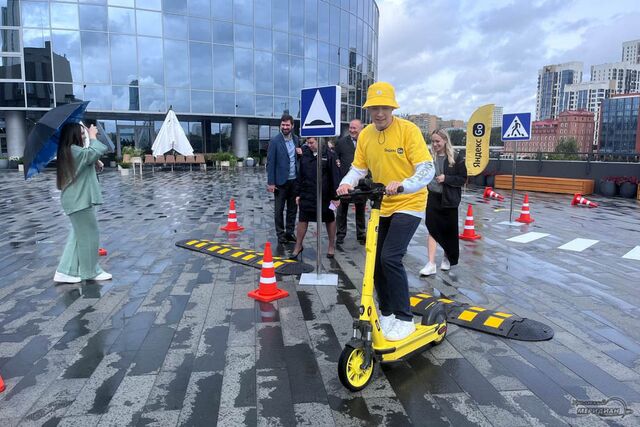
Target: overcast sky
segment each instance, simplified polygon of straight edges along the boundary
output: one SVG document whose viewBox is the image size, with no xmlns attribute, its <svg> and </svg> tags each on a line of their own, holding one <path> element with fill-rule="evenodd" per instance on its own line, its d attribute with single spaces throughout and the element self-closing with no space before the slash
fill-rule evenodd
<svg viewBox="0 0 640 427">
<path fill-rule="evenodd" d="M 603 63 L 621 61 L 621 42 L 640 39 L 640 0 L 550 0 L 546 1 L 442 0 L 377 0 L 380 10 L 379 54 L 378 69 L 379 80 L 391 82 L 396 88 L 401 113 L 432 113 L 447 119 L 461 119 L 466 121 L 476 108 L 489 102 L 504 107 L 504 112 L 535 112 L 537 72 L 544 65 L 575 61 L 583 61 L 583 81 L 588 81 L 590 66 Z"/>
</svg>

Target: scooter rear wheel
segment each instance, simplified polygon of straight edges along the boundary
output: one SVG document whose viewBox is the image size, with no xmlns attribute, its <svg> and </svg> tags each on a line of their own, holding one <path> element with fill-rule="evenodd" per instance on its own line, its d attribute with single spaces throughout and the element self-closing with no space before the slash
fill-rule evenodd
<svg viewBox="0 0 640 427">
<path fill-rule="evenodd" d="M 338 370 L 339 378 L 344 387 L 352 391 L 359 391 L 366 387 L 373 377 L 375 359 L 372 359 L 370 366 L 366 369 L 362 369 L 362 365 L 364 361 L 364 350 L 360 348 L 345 347 L 342 352 L 339 359 Z"/>
</svg>

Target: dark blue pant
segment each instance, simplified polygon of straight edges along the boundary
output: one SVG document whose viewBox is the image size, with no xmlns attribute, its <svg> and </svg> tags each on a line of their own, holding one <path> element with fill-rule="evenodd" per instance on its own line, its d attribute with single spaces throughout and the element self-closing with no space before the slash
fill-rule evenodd
<svg viewBox="0 0 640 427">
<path fill-rule="evenodd" d="M 401 213 L 396 213 L 389 217 L 381 217 L 379 224 L 374 282 L 379 301 L 379 307 L 382 314 L 387 316 L 393 313 L 398 319 L 410 321 L 413 317 L 410 307 L 408 283 L 407 276 L 402 261 L 412 238 L 421 221 L 419 217 Z"/>
<path fill-rule="evenodd" d="M 285 184 L 276 186 L 275 193 L 275 209 L 274 216 L 276 232 L 279 239 L 284 238 L 285 234 L 294 234 L 295 223 L 296 219 L 297 207 L 295 200 L 295 180 L 288 180 Z M 286 227 L 284 217 L 285 205 L 286 203 Z"/>
</svg>

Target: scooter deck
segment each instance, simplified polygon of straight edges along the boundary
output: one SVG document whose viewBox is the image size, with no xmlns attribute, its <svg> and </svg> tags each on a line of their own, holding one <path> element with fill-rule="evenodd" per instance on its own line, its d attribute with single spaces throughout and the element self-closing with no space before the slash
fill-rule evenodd
<svg viewBox="0 0 640 427">
<path fill-rule="evenodd" d="M 440 326 L 439 324 L 426 326 L 420 324 L 416 324 L 416 331 L 408 337 L 402 340 L 394 342 L 386 341 L 386 347 L 376 347 L 374 344 L 374 350 L 380 357 L 381 362 L 392 362 L 397 361 L 412 353 L 423 350 L 424 347 L 437 340 L 440 336 L 437 332 Z"/>
</svg>

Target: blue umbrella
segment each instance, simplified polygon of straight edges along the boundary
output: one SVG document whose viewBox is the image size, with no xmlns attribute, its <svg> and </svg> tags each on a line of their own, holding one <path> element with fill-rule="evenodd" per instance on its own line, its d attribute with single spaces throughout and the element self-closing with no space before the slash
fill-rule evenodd
<svg viewBox="0 0 640 427">
<path fill-rule="evenodd" d="M 46 113 L 35 125 L 28 136 L 25 147 L 24 156 L 24 167 L 25 179 L 31 178 L 44 169 L 48 163 L 56 157 L 60 133 L 63 126 L 68 123 L 80 123 L 89 102 L 66 104 L 55 108 Z"/>
</svg>

